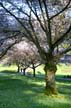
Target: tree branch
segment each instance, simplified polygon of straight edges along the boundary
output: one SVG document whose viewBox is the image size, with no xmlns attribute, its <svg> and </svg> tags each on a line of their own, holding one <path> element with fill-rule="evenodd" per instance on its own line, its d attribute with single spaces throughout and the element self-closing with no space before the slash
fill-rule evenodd
<svg viewBox="0 0 71 108">
<path fill-rule="evenodd" d="M 41 12 L 44 22 L 45 25 L 45 29 L 47 29 L 47 27 L 46 20 L 44 14 L 45 16 L 42 5 L 41 0 L 38 0 Z"/>
<path fill-rule="evenodd" d="M 51 17 L 50 16 L 50 20 L 51 20 L 60 14 L 67 9 L 71 1 L 71 0 L 69 0 L 69 1 L 65 7 L 59 12 Z"/>
<path fill-rule="evenodd" d="M 34 12 L 34 11 L 30 5 L 28 1 L 29 0 L 26 0 L 28 6 L 37 19 L 37 21 L 38 21 L 40 25 L 43 30 L 44 32 L 45 30 L 45 29 L 41 21 L 36 12 Z"/>
<path fill-rule="evenodd" d="M 40 64 L 36 65 L 35 68 L 36 68 L 42 64 L 41 62 Z M 33 69 L 33 67 L 31 66 L 28 67 Z M 34 64 L 34 65 L 36 64 L 32 63 L 30 64 Z"/>
<path fill-rule="evenodd" d="M 16 44 L 20 42 L 18 41 L 16 41 L 10 45 L 6 48 L 4 52 L 2 52 L 1 56 L 0 54 L 0 59 L 1 59 L 5 56 L 9 49 L 10 49 Z"/>
<path fill-rule="evenodd" d="M 50 49 L 52 49 L 52 40 L 51 36 L 52 38 L 51 33 L 51 22 L 49 16 L 47 7 L 46 2 L 46 0 L 43 0 L 43 2 L 45 9 L 47 19 L 48 25 L 48 30 L 46 29 L 47 40 L 49 45 Z"/>
<path fill-rule="evenodd" d="M 7 12 L 17 20 L 26 31 L 29 35 L 30 36 L 32 36 L 31 31 L 27 28 L 26 27 L 19 19 L 20 18 L 17 18 L 14 14 L 4 7 L 2 3 L 0 3 L 1 7 L 3 7 L 3 10 L 4 8 L 6 12 Z"/>
<path fill-rule="evenodd" d="M 8 2 L 9 3 L 13 6 L 18 10 L 24 14 L 29 17 L 29 15 L 21 9 L 16 6 L 16 5 L 11 2 L 12 1 L 7 0 Z"/>
<path fill-rule="evenodd" d="M 15 38 L 17 37 L 15 36 L 17 36 L 21 33 L 17 33 L 17 34 L 12 35 L 14 36 L 8 36 L 2 39 L 0 39 L 0 48 L 6 40 L 12 38 L 10 39 Z"/>
<path fill-rule="evenodd" d="M 40 51 L 42 48 L 40 46 L 37 36 L 32 23 L 33 23 L 31 20 L 31 10 L 30 12 L 29 23 L 31 27 L 33 34 L 33 39 L 35 43 L 35 44 Z"/>
<path fill-rule="evenodd" d="M 64 54 L 70 51 L 71 51 L 71 47 L 68 48 L 62 52 L 60 53 L 63 54 Z"/>
<path fill-rule="evenodd" d="M 54 48 L 64 41 L 64 40 L 69 32 L 71 31 L 71 24 L 69 28 L 57 41 L 53 44 L 53 48 Z"/>
<path fill-rule="evenodd" d="M 6 29 L 0 29 L 0 32 L 7 33 L 11 32 L 14 33 L 20 33 L 20 30 L 16 30 Z"/>
</svg>

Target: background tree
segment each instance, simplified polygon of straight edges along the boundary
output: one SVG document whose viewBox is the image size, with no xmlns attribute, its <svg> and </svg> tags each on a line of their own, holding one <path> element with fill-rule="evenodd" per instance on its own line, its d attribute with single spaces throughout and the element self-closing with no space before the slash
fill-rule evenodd
<svg viewBox="0 0 71 108">
<path fill-rule="evenodd" d="M 33 75 L 35 78 L 35 68 L 39 66 L 40 64 L 40 58 L 36 48 L 33 44 L 34 43 L 25 42 L 21 42 L 17 44 L 12 48 L 8 51 L 7 56 L 8 58 L 6 62 L 8 64 L 16 64 L 18 68 L 18 72 L 20 72 L 21 71 L 23 75 L 25 75 L 25 71 L 28 67 L 33 69 Z"/>
<path fill-rule="evenodd" d="M 58 61 L 63 55 L 71 50 L 71 44 L 69 43 L 68 47 L 65 48 L 56 52 L 57 47 L 61 48 L 59 47 L 63 44 L 62 43 L 69 41 L 71 37 L 70 37 L 69 33 L 71 30 L 71 22 L 69 22 L 68 26 L 67 24 L 67 28 L 63 27 L 62 29 L 59 29 L 60 34 L 58 33 L 59 34 L 55 33 L 54 35 L 56 35 L 53 37 L 53 33 L 54 33 L 52 25 L 53 20 L 57 18 L 58 16 L 59 18 L 61 14 L 65 14 L 65 18 L 66 20 L 66 16 L 67 12 L 70 12 L 69 7 L 70 9 L 70 4 L 71 0 L 63 0 L 63 2 L 60 1 L 62 0 L 58 0 L 56 3 L 52 3 L 51 0 L 39 0 L 35 1 L 31 0 L 24 0 L 22 1 L 22 5 L 23 6 L 19 7 L 19 3 L 16 1 L 17 2 L 13 2 L 11 1 L 7 0 L 5 1 L 13 7 L 14 7 L 14 10 L 18 10 L 21 13 L 22 17 L 18 17 L 17 14 L 15 15 L 13 10 L 10 11 L 10 8 L 6 7 L 4 3 L 2 2 L 0 2 L 0 6 L 8 13 L 16 19 L 21 26 L 21 29 L 19 29 L 20 33 L 22 33 L 22 36 L 27 38 L 28 40 L 33 42 L 36 46 L 38 50 L 40 56 L 45 66 L 44 67 L 45 75 L 46 87 L 46 94 L 54 94 L 58 93 L 56 91 L 55 78 L 55 74 L 57 69 L 56 65 Z M 62 25 L 63 17 L 62 20 L 58 21 L 58 25 L 60 24 L 62 27 L 61 23 Z M 41 42 L 45 43 L 42 46 Z M 43 31 L 41 32 L 45 35 L 42 35 L 40 31 Z M 58 32 L 57 29 L 54 31 Z M 66 23 L 63 24 L 66 26 Z M 53 38 L 57 37 L 56 39 Z M 45 39 L 44 41 L 42 40 Z M 28 11 L 27 9 L 28 7 Z"/>
</svg>

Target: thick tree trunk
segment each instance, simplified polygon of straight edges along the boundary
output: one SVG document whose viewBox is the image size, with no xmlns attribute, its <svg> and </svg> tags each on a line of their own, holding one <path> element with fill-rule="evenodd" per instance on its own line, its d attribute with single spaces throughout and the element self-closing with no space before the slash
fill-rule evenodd
<svg viewBox="0 0 71 108">
<path fill-rule="evenodd" d="M 56 94 L 57 94 L 56 86 L 55 81 L 55 75 L 57 68 L 55 64 L 53 64 L 49 63 L 48 65 L 48 63 L 44 65 L 46 66 L 44 68 L 45 74 L 45 82 L 46 80 L 45 92 L 47 95 Z"/>
</svg>

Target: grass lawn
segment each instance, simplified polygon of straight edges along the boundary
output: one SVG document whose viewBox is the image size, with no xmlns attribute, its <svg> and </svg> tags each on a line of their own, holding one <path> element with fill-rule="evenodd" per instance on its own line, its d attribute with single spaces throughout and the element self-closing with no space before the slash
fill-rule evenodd
<svg viewBox="0 0 71 108">
<path fill-rule="evenodd" d="M 56 82 L 59 93 L 60 93 L 58 97 L 57 96 L 53 97 L 55 96 L 46 96 L 44 93 L 44 88 L 45 84 L 44 79 L 40 78 L 36 78 L 26 77 L 20 75 L 16 73 L 15 74 L 9 73 L 2 73 L 4 74 L 0 74 L 0 108 L 71 108 L 71 82 L 69 79 L 68 81 L 60 80 L 58 79 Z M 0 70 L 4 72 L 6 72 L 4 71 L 8 69 L 8 72 L 11 71 L 7 68 L 4 68 Z M 15 69 L 15 67 L 14 67 L 12 71 L 12 73 Z M 61 67 L 61 69 L 66 69 L 62 67 Z M 42 68 L 39 68 L 39 72 L 41 69 Z M 59 76 L 59 71 L 58 74 Z M 67 73 L 68 74 L 71 72 Z M 64 75 L 63 73 L 62 75 Z M 61 76 L 61 73 L 60 74 Z"/>
</svg>

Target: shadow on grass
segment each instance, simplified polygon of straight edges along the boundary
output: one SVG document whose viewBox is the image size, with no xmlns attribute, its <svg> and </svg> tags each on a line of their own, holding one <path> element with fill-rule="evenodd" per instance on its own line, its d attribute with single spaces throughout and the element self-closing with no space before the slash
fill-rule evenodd
<svg viewBox="0 0 71 108">
<path fill-rule="evenodd" d="M 65 76 L 63 75 L 56 75 L 56 81 L 60 83 L 71 83 L 71 78 L 65 78 Z"/>
<path fill-rule="evenodd" d="M 58 85 L 58 89 L 59 93 L 67 95 L 71 97 L 71 85 Z"/>
<path fill-rule="evenodd" d="M 2 76 L 2 75 L 0 76 L 0 90 L 7 90 L 7 89 L 13 90 L 13 89 L 19 89 L 19 88 L 25 90 L 25 91 L 27 90 L 27 86 L 29 88 L 29 90 L 32 90 L 33 91 L 34 90 L 34 92 L 39 92 L 39 91 L 42 91 L 40 90 L 42 88 L 43 91 L 43 86 L 41 84 L 37 84 L 39 82 L 40 83 L 44 81 L 41 79 L 41 80 L 39 79 L 38 78 L 36 79 L 36 78 L 29 78 L 30 77 L 20 76 L 20 75 L 17 75 L 15 74 L 15 75 L 13 75 L 10 73 L 9 75 L 7 75 L 6 74 Z M 10 76 L 10 74 L 12 75 Z M 26 90 L 25 89 L 26 89 Z"/>
<path fill-rule="evenodd" d="M 43 83 L 43 79 L 26 77 L 18 75 L 13 76 L 9 76 L 9 75 L 7 76 L 0 76 L 0 108 L 29 108 L 27 107 L 32 108 L 70 108 L 71 106 L 71 104 L 67 103 L 62 103 L 62 100 L 60 103 L 58 100 L 58 102 L 53 99 L 48 97 L 49 96 L 45 96 L 43 92 L 44 90 L 44 85 L 41 83 Z M 64 89 L 68 89 L 67 88 L 63 88 L 63 90 L 64 91 Z M 62 90 L 59 87 L 60 91 Z M 62 87 L 64 86 L 60 85 L 58 86 L 62 86 Z M 64 92 L 66 93 L 68 92 L 66 91 Z"/>
<path fill-rule="evenodd" d="M 2 70 L 4 71 L 0 71 L 0 73 L 5 73 L 10 74 L 14 74 L 18 73 L 18 72 L 10 70 Z"/>
<path fill-rule="evenodd" d="M 56 80 L 58 84 L 56 85 L 58 85 L 58 89 L 59 93 L 66 95 L 70 95 L 71 97 L 70 93 L 71 95 L 71 78 L 65 78 L 64 75 L 56 75 Z"/>
</svg>

